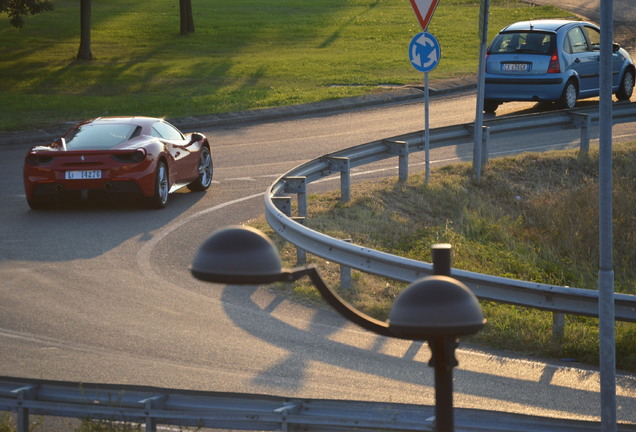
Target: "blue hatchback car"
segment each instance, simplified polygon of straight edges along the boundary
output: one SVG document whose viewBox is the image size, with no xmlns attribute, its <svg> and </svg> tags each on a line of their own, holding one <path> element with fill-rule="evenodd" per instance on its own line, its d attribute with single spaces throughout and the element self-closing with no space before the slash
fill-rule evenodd
<svg viewBox="0 0 636 432">
<path fill-rule="evenodd" d="M 494 112 L 501 103 L 511 101 L 548 101 L 557 102 L 562 108 L 571 108 L 575 106 L 577 99 L 598 96 L 600 83 L 600 28 L 588 22 L 561 20 L 535 20 L 515 23 L 501 30 L 489 46 L 486 63 L 484 112 Z M 633 92 L 635 72 L 634 64 L 628 53 L 617 44 L 613 46 L 613 92 L 619 100 L 629 100 Z"/>
</svg>

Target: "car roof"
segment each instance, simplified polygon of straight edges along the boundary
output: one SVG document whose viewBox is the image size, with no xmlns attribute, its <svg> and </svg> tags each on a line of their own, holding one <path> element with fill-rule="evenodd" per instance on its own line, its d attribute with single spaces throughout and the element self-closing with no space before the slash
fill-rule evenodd
<svg viewBox="0 0 636 432">
<path fill-rule="evenodd" d="M 99 117 L 85 122 L 83 123 L 100 124 L 128 124 L 145 127 L 145 126 L 149 126 L 159 121 L 163 121 L 163 119 L 150 117 L 140 116 L 115 116 L 111 117 Z"/>
<path fill-rule="evenodd" d="M 578 21 L 558 19 L 542 19 L 538 20 L 534 20 L 517 22 L 506 27 L 501 32 L 514 31 L 547 31 L 556 32 L 562 27 L 573 23 L 586 24 L 590 24 L 582 21 Z"/>
</svg>

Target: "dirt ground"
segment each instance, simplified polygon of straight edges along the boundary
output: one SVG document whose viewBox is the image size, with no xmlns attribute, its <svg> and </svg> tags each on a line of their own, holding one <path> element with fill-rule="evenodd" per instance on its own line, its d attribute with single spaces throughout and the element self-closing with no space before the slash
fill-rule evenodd
<svg viewBox="0 0 636 432">
<path fill-rule="evenodd" d="M 614 40 L 622 46 L 626 50 L 629 52 L 633 59 L 636 57 L 636 29 L 634 23 L 629 24 L 625 23 L 619 23 L 615 25 L 614 34 Z"/>
</svg>

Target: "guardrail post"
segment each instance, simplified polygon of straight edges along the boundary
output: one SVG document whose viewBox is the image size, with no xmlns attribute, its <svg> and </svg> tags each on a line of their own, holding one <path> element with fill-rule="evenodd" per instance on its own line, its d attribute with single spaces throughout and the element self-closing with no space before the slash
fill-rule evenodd
<svg viewBox="0 0 636 432">
<path fill-rule="evenodd" d="M 298 210 L 298 215 L 301 217 L 307 217 L 307 207 L 306 184 L 306 177 L 303 176 L 293 177 L 290 176 L 283 179 L 285 183 L 284 192 L 289 193 L 293 193 L 297 194 Z"/>
<path fill-rule="evenodd" d="M 591 123 L 591 119 L 589 115 L 585 113 L 570 112 L 569 115 L 571 116 L 574 126 L 581 129 L 580 134 L 580 153 L 585 156 L 589 151 L 590 135 Z"/>
<path fill-rule="evenodd" d="M 305 265 L 307 261 L 307 256 L 306 251 L 296 246 L 297 264 L 298 265 Z M 302 225 L 306 225 L 305 224 L 306 217 L 292 217 L 291 219 L 296 222 Z"/>
<path fill-rule="evenodd" d="M 340 285 L 342 289 L 350 290 L 351 286 L 351 268 L 347 266 L 343 265 L 340 265 Z M 343 239 L 344 242 L 351 243 L 352 239 L 348 238 L 350 239 Z"/>
<path fill-rule="evenodd" d="M 564 336 L 565 318 L 565 314 L 558 312 L 553 312 L 553 317 L 552 336 L 553 340 L 558 342 L 562 340 Z"/>
<path fill-rule="evenodd" d="M 350 159 L 346 157 L 325 156 L 325 161 L 327 162 L 329 171 L 339 171 L 341 174 L 341 201 L 346 202 L 350 201 L 351 196 L 350 187 Z"/>
<path fill-rule="evenodd" d="M 385 140 L 384 142 L 387 146 L 390 153 L 398 156 L 399 160 L 398 166 L 399 168 L 399 180 L 403 182 L 407 180 L 409 175 L 408 171 L 409 167 L 409 151 L 408 142 L 402 141 Z"/>
<path fill-rule="evenodd" d="M 24 400 L 34 399 L 37 388 L 33 385 L 29 385 L 13 390 L 12 393 L 17 393 L 17 426 L 18 432 L 29 432 L 29 408 L 24 406 Z"/>
<path fill-rule="evenodd" d="M 482 167 L 485 167 L 489 159 L 489 148 L 490 130 L 488 126 L 482 126 L 482 153 L 481 155 Z"/>
<path fill-rule="evenodd" d="M 152 415 L 151 411 L 154 409 L 159 409 L 163 410 L 165 407 L 165 402 L 167 398 L 167 395 L 159 395 L 140 400 L 139 403 L 144 404 L 144 411 L 146 418 L 145 422 L 146 426 L 145 428 L 146 432 L 157 432 L 157 420 Z"/>
<path fill-rule="evenodd" d="M 277 197 L 273 197 L 271 198 L 274 205 L 283 213 L 288 217 L 291 217 L 292 213 L 291 197 L 285 196 L 281 196 Z"/>
</svg>

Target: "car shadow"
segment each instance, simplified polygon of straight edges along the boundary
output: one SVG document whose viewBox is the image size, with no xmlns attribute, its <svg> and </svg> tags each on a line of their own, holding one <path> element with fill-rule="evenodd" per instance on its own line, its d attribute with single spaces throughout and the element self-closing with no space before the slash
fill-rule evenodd
<svg viewBox="0 0 636 432">
<path fill-rule="evenodd" d="M 131 239 L 138 238 L 140 242 L 152 237 L 151 233 L 165 226 L 185 213 L 204 197 L 205 193 L 195 192 L 177 193 L 171 194 L 167 207 L 160 210 L 148 209 L 141 198 L 97 198 L 64 200 L 46 209 L 34 211 L 25 206 L 12 206 L 10 211 L 15 211 L 14 215 L 5 215 L 4 236 L 14 246 L 0 249 L 0 253 L 4 260 L 37 261 L 62 261 L 97 257 L 116 248 Z"/>
</svg>

